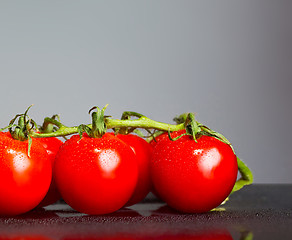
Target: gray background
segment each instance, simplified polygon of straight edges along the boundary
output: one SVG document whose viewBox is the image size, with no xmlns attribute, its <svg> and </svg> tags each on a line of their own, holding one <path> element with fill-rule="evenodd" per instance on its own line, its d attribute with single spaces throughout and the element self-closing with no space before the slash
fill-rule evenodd
<svg viewBox="0 0 292 240">
<path fill-rule="evenodd" d="M 211 128 L 224 134 L 233 144 L 237 153 L 253 171 L 256 183 L 292 183 L 291 141 L 292 129 L 291 93 L 292 61 L 292 1 L 155 1 L 49 1 L 0 1 L 0 69 L 1 89 L 0 98 L 1 108 L 0 123 L 2 128 L 18 113 L 22 113 L 29 105 L 34 104 L 29 115 L 41 124 L 44 117 L 59 113 L 63 122 L 69 126 L 91 122 L 87 111 L 94 105 L 102 107 L 109 102 L 107 113 L 118 119 L 124 110 L 138 111 L 156 120 L 172 123 L 172 117 L 184 112 L 195 112 L 198 120 Z"/>
</svg>

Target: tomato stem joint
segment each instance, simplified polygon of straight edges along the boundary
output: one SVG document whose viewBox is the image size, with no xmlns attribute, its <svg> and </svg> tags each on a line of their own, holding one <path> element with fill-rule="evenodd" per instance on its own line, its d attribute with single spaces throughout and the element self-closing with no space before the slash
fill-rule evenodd
<svg viewBox="0 0 292 240">
<path fill-rule="evenodd" d="M 108 104 L 102 109 L 101 109 L 96 106 L 92 108 L 89 111 L 89 115 L 91 112 L 92 122 L 91 126 L 86 125 L 82 124 L 78 127 L 78 132 L 81 138 L 83 133 L 86 132 L 90 137 L 95 138 L 100 138 L 106 133 L 107 129 L 107 127 L 105 123 L 105 119 L 106 117 L 104 115 L 105 109 L 107 108 Z M 97 110 L 95 111 L 92 110 Z"/>
</svg>

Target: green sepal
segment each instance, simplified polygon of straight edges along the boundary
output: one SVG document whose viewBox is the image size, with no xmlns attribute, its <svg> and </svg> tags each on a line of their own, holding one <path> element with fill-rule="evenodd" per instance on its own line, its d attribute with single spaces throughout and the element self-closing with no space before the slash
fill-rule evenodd
<svg viewBox="0 0 292 240">
<path fill-rule="evenodd" d="M 217 139 L 231 146 L 232 149 L 234 150 L 231 143 L 230 142 L 225 136 L 220 133 L 217 132 L 213 130 L 202 124 L 200 124 L 200 126 L 202 130 L 201 134 L 204 135 L 215 137 Z"/>
<path fill-rule="evenodd" d="M 233 188 L 231 193 L 232 193 L 239 190 L 245 186 L 247 185 L 251 185 L 253 182 L 253 176 L 252 172 L 244 162 L 238 157 L 237 158 L 238 169 L 241 175 L 241 178 L 237 180 Z"/>
<path fill-rule="evenodd" d="M 186 132 L 187 134 L 192 136 L 194 141 L 197 142 L 196 135 L 197 137 L 197 133 L 198 135 L 202 130 L 200 126 L 196 120 L 195 121 L 195 117 L 194 113 L 189 113 L 187 116 L 185 123 L 186 125 Z"/>
<path fill-rule="evenodd" d="M 26 121 L 25 115 L 20 115 L 18 121 L 17 125 L 16 123 L 14 130 L 11 126 L 11 128 L 9 128 L 10 135 L 11 133 L 12 138 L 17 140 L 24 141 L 28 139 L 28 130 L 27 126 L 29 123 L 30 122 Z M 15 121 L 16 119 L 14 118 L 13 120 Z"/>
<path fill-rule="evenodd" d="M 33 105 L 30 105 L 26 110 L 24 114 L 17 114 L 10 122 L 8 126 L 0 130 L 1 131 L 8 129 L 12 137 L 17 140 L 23 141 L 27 140 L 31 130 L 33 129 L 35 125 L 36 125 L 34 121 L 27 116 L 27 114 L 29 110 Z M 18 122 L 16 125 L 15 122 L 18 117 Z M 27 117 L 29 118 L 27 121 Z M 32 127 L 31 125 L 32 123 Z"/>
<path fill-rule="evenodd" d="M 105 119 L 104 112 L 106 109 L 108 105 L 108 103 L 103 109 L 97 108 L 99 107 L 94 107 L 89 110 L 89 112 L 90 114 L 92 110 L 96 109 L 96 112 L 92 112 L 92 127 L 90 133 L 89 131 L 89 136 L 95 138 L 99 138 L 103 136 L 106 132 L 107 131 L 107 127 L 105 123 Z"/>
<path fill-rule="evenodd" d="M 175 141 L 186 135 L 190 135 L 186 133 L 181 134 L 181 135 L 174 138 L 171 137 L 171 134 L 169 130 L 167 131 L 168 135 L 168 136 L 171 141 Z"/>
<path fill-rule="evenodd" d="M 16 124 L 11 124 L 6 127 L 0 129 L 0 133 L 1 132 L 7 129 L 10 129 L 17 126 Z"/>
<path fill-rule="evenodd" d="M 87 133 L 88 136 L 90 136 L 91 132 L 91 128 L 86 125 L 82 124 L 78 126 L 77 131 L 78 133 L 80 138 L 79 141 L 81 140 L 84 132 Z"/>
<path fill-rule="evenodd" d="M 32 139 L 29 135 L 28 138 L 28 156 L 30 159 L 30 155 L 32 143 Z"/>
<path fill-rule="evenodd" d="M 153 133 L 151 132 L 149 136 L 147 136 L 146 140 L 147 142 L 151 142 L 153 139 L 154 142 L 158 142 L 156 141 L 156 137 L 157 137 L 165 132 L 166 131 L 154 131 Z"/>
</svg>

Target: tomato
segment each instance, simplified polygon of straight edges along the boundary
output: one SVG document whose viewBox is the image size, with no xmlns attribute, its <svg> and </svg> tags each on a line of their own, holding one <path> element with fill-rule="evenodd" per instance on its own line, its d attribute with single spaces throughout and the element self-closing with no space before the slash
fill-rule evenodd
<svg viewBox="0 0 292 240">
<path fill-rule="evenodd" d="M 37 206 L 47 193 L 51 181 L 52 171 L 52 167 L 47 153 L 45 149 L 36 139 L 32 139 L 32 143 L 30 151 L 30 156 L 28 156 L 28 140 L 24 141 L 14 140 L 9 133 L 0 132 L 0 212 L 1 215 L 18 215 L 29 211 Z"/>
<path fill-rule="evenodd" d="M 153 147 L 146 141 L 140 137 L 136 135 L 130 134 L 125 135 L 121 134 L 119 134 L 116 136 L 130 146 L 134 153 L 135 153 L 138 166 L 138 181 L 134 192 L 132 196 L 125 206 L 128 206 L 133 205 L 143 200 L 147 195 L 150 192 L 152 184 L 151 185 L 150 166 L 150 161 L 152 153 Z"/>
<path fill-rule="evenodd" d="M 39 138 L 37 139 L 43 146 L 46 150 L 49 156 L 50 161 L 53 167 L 55 160 L 56 155 L 60 147 L 63 143 L 60 139 L 53 137 L 49 137 L 51 138 Z M 38 206 L 38 207 L 42 207 L 47 206 L 54 203 L 59 200 L 61 196 L 57 188 L 55 181 L 54 172 L 53 173 L 52 180 L 48 192 L 45 197 Z"/>
<path fill-rule="evenodd" d="M 138 168 L 136 158 L 131 148 L 125 143 L 118 138 L 109 133 L 105 133 L 101 138 L 91 138 L 85 133 L 81 139 L 78 135 L 74 135 L 61 146 L 57 154 L 54 167 L 56 183 L 63 199 L 74 209 L 80 212 L 93 215 L 110 213 L 119 209 L 125 205 L 132 195 L 136 186 L 138 175 Z"/>
<path fill-rule="evenodd" d="M 190 136 L 186 135 L 175 141 L 165 138 L 158 141 L 155 145 L 151 161 L 151 174 L 154 187 L 160 197 L 170 206 L 179 211 L 190 213 L 195 213 L 206 212 L 216 207 L 222 203 L 230 193 L 234 185 L 237 178 L 237 173 L 238 169 L 236 156 L 230 146 L 213 137 L 207 136 L 200 136 L 197 140 L 197 144 Z M 183 130 L 171 134 L 173 138 L 186 132 Z"/>
</svg>

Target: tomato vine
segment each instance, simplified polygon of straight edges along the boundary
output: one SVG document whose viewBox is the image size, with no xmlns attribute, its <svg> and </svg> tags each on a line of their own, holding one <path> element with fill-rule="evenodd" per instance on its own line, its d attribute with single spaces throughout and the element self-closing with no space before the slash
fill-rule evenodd
<svg viewBox="0 0 292 240">
<path fill-rule="evenodd" d="M 9 126 L 0 130 L 1 131 L 8 129 L 14 139 L 23 141 L 28 139 L 30 150 L 31 142 L 31 138 L 39 138 L 62 137 L 78 133 L 81 139 L 82 133 L 87 133 L 89 137 L 100 138 L 106 133 L 108 129 L 112 129 L 116 132 L 126 134 L 143 129 L 149 134 L 147 136 L 149 141 L 158 135 L 165 132 L 169 133 L 185 129 L 187 135 L 190 135 L 196 142 L 198 137 L 204 135 L 213 137 L 231 146 L 232 150 L 234 151 L 230 142 L 221 134 L 211 129 L 199 122 L 195 120 L 195 115 L 192 113 L 185 113 L 175 118 L 174 117 L 175 124 L 170 124 L 157 121 L 151 119 L 142 114 L 129 111 L 123 112 L 121 119 L 114 119 L 104 114 L 107 106 L 101 109 L 97 107 L 93 107 L 89 112 L 92 118 L 92 123 L 88 124 L 83 124 L 71 127 L 64 125 L 56 115 L 52 117 L 46 117 L 41 127 L 38 127 L 36 123 L 30 118 L 27 115 L 27 113 L 31 106 L 23 114 L 19 114 L 11 120 Z M 236 182 L 231 193 L 239 190 L 246 185 L 252 184 L 253 180 L 253 175 L 251 171 L 243 161 L 238 156 L 237 159 L 238 169 L 241 176 Z M 18 117 L 18 124 L 14 123 Z M 178 139 L 172 139 L 169 134 L 170 139 L 174 141 Z"/>
<path fill-rule="evenodd" d="M 59 120 L 52 118 L 45 118 L 44 121 L 43 128 L 46 128 L 50 125 L 54 125 L 59 128 L 55 132 L 39 133 L 31 130 L 30 136 L 35 138 L 42 137 L 56 137 L 65 136 L 77 133 L 85 132 L 90 133 L 89 135 L 93 137 L 100 137 L 108 129 L 120 129 L 130 131 L 137 129 L 154 130 L 154 132 L 150 133 L 149 139 L 155 138 L 155 130 L 160 134 L 163 132 L 172 132 L 187 129 L 186 134 L 193 136 L 193 137 L 196 142 L 196 136 L 201 135 L 207 135 L 212 136 L 229 145 L 232 147 L 231 143 L 221 134 L 196 121 L 193 113 L 184 113 L 174 119 L 177 124 L 170 124 L 157 121 L 151 119 L 142 114 L 134 112 L 127 111 L 123 113 L 121 119 L 113 119 L 108 116 L 104 116 L 104 112 L 107 106 L 102 109 L 95 107 L 89 111 L 89 113 L 94 109 L 97 111 L 92 113 L 92 123 L 90 124 L 71 127 L 68 127 L 62 124 Z M 232 191 L 234 192 L 239 190 L 246 185 L 249 185 L 253 183 L 253 176 L 252 172 L 242 160 L 238 156 L 237 158 L 238 167 L 241 177 L 236 182 Z M 135 119 L 131 119 L 131 117 L 135 117 Z"/>
</svg>

